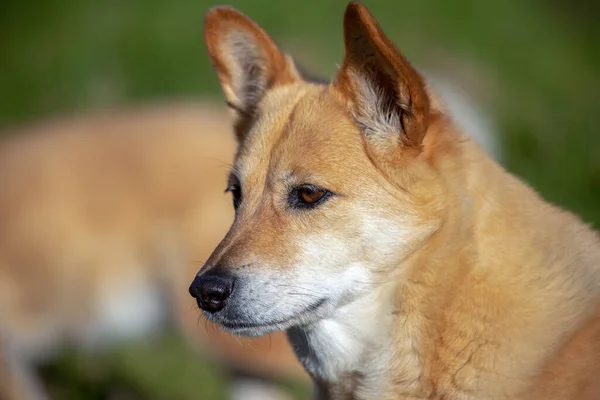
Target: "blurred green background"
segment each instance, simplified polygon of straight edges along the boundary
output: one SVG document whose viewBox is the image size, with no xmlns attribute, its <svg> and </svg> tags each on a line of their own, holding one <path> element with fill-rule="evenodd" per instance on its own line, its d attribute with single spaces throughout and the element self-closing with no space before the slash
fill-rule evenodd
<svg viewBox="0 0 600 400">
<path fill-rule="evenodd" d="M 421 1 L 364 0 L 389 35 L 416 65 L 432 71 L 444 71 L 474 97 L 494 120 L 503 146 L 503 162 L 509 170 L 523 177 L 550 200 L 571 209 L 596 226 L 600 223 L 600 139 L 598 132 L 600 113 L 600 3 L 596 1 L 489 0 Z M 216 78 L 208 62 L 202 38 L 202 18 L 207 9 L 215 3 L 204 0 L 46 0 L 6 1 L 0 2 L 0 128 L 62 113 L 160 100 L 208 97 L 221 101 Z M 223 398 L 225 392 L 220 372 L 194 358 L 174 333 L 150 343 L 134 344 L 100 357 L 87 358 L 69 353 L 44 371 L 46 376 L 61 398 L 108 398 L 116 392 L 153 399 Z M 306 68 L 330 76 L 342 57 L 342 17 L 346 1 L 309 0 L 297 1 L 238 0 L 229 2 L 257 21 Z"/>
</svg>

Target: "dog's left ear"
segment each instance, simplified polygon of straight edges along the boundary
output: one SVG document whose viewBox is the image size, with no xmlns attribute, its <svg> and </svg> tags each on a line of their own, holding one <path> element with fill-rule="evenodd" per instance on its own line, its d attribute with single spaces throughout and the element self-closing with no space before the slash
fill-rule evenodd
<svg viewBox="0 0 600 400">
<path fill-rule="evenodd" d="M 351 115 L 362 129 L 368 140 L 380 145 L 392 144 L 397 146 L 398 142 L 403 147 L 420 147 L 428 125 L 430 106 L 424 80 L 397 49 L 391 41 L 383 32 L 374 18 L 364 6 L 357 2 L 351 2 L 347 7 L 344 18 L 345 58 L 334 84 L 348 100 Z"/>
</svg>

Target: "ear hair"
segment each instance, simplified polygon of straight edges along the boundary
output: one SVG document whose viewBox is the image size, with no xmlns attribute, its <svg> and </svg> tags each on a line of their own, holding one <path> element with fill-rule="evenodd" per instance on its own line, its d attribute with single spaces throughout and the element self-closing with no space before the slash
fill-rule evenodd
<svg viewBox="0 0 600 400">
<path fill-rule="evenodd" d="M 369 140 L 389 142 L 391 136 L 395 137 L 399 144 L 406 147 L 419 147 L 427 129 L 429 114 L 429 100 L 423 78 L 410 64 L 383 32 L 374 18 L 364 6 L 357 2 L 352 2 L 348 5 L 344 18 L 344 38 L 346 54 L 335 84 L 349 100 L 350 112 Z"/>
</svg>

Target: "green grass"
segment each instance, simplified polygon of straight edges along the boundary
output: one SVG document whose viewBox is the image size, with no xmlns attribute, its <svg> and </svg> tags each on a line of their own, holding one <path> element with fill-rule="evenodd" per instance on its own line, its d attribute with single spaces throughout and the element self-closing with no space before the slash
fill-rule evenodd
<svg viewBox="0 0 600 400">
<path fill-rule="evenodd" d="M 170 331 L 150 339 L 122 344 L 105 352 L 97 354 L 90 354 L 73 351 L 67 351 L 51 363 L 42 367 L 40 372 L 53 398 L 75 400 L 98 400 L 118 398 L 122 400 L 174 400 L 225 399 L 228 393 L 229 375 L 218 366 L 202 360 L 198 353 L 189 348 L 179 334 Z M 310 389 L 303 382 L 277 382 L 280 388 L 299 399 L 309 399 Z"/>
<path fill-rule="evenodd" d="M 505 149 L 504 162 L 508 169 L 525 178 L 547 198 L 574 211 L 596 226 L 600 223 L 600 133 L 598 129 L 600 112 L 600 29 L 597 24 L 598 6 L 593 1 L 575 0 L 567 2 L 532 0 L 475 0 L 437 1 L 365 0 L 384 28 L 411 60 L 429 70 L 452 68 L 494 118 Z M 202 40 L 202 17 L 212 3 L 202 0 L 53 0 L 32 0 L 28 2 L 6 1 L 0 4 L 0 128 L 57 113 L 144 101 L 210 96 L 220 100 L 216 78 L 208 63 Z M 296 1 L 239 0 L 230 2 L 256 20 L 287 50 L 313 71 L 331 75 L 342 56 L 341 22 L 345 1 Z M 113 385 L 135 387 L 144 395 L 155 393 L 155 398 L 189 398 L 186 391 L 201 385 L 207 393 L 196 398 L 219 398 L 223 396 L 222 377 L 208 374 L 193 361 L 173 361 L 168 351 L 157 356 L 139 353 L 133 346 L 127 359 L 102 361 L 120 374 Z M 84 392 L 100 385 L 78 383 L 73 377 L 73 387 L 83 387 Z M 74 361 L 61 366 L 60 371 L 68 371 Z"/>
<path fill-rule="evenodd" d="M 43 368 L 41 372 L 53 397 L 57 399 L 84 400 L 99 400 L 117 397 L 129 400 L 173 400 L 224 399 L 227 393 L 226 376 L 221 369 L 207 363 L 201 363 L 197 354 L 189 349 L 177 334 L 169 333 L 150 340 L 124 344 L 107 352 L 93 355 L 69 351 L 51 364 Z"/>
</svg>

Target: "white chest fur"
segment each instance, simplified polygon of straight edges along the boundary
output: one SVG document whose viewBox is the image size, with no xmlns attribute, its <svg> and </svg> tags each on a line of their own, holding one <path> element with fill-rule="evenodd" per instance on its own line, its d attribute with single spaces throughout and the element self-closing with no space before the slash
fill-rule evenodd
<svg viewBox="0 0 600 400">
<path fill-rule="evenodd" d="M 363 380 L 370 382 L 369 386 L 376 387 L 379 380 L 384 378 L 384 373 L 391 357 L 389 333 L 393 319 L 392 309 L 380 304 L 381 296 L 372 294 L 354 301 L 335 310 L 334 315 L 309 326 L 291 328 L 288 332 L 288 336 L 301 362 L 309 373 L 317 380 L 332 385 L 347 385 L 351 381 L 350 377 L 354 374 L 360 374 Z M 354 388 L 348 387 L 343 390 L 354 390 Z"/>
</svg>

